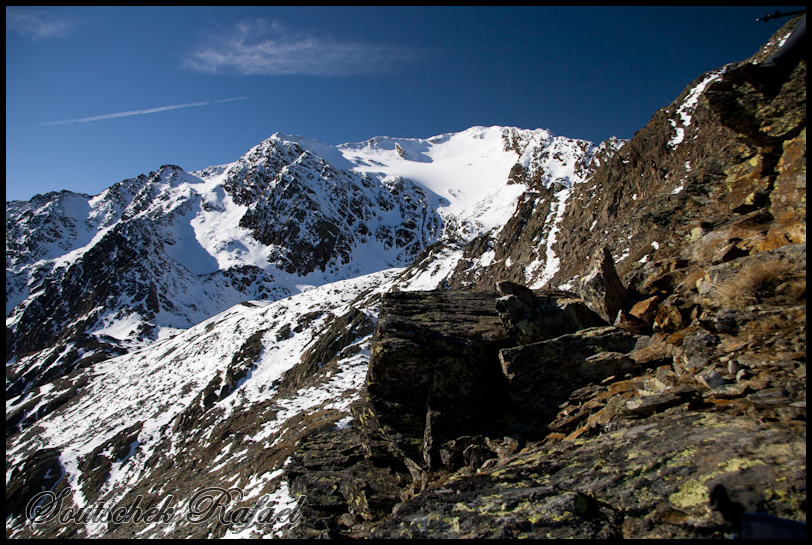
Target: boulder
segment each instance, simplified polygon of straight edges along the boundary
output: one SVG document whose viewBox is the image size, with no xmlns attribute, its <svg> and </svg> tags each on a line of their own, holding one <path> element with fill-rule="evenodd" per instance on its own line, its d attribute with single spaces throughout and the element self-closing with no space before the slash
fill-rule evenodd
<svg viewBox="0 0 812 545">
<path fill-rule="evenodd" d="M 592 382 L 599 382 L 606 377 L 627 372 L 636 366 L 634 361 L 622 356 L 635 348 L 636 337 L 627 331 L 610 326 L 588 329 L 533 344 L 500 350 L 499 357 L 503 372 L 508 382 L 509 393 L 517 418 L 533 420 L 546 418 L 557 411 L 557 406 L 568 398 L 572 392 Z M 618 353 L 616 357 L 607 357 L 609 353 Z"/>
<path fill-rule="evenodd" d="M 555 290 L 541 290 L 535 291 L 511 282 L 501 282 L 496 286 L 502 296 L 496 300 L 496 308 L 502 321 L 512 340 L 518 344 L 529 344 L 575 332 L 582 329 L 604 325 L 600 317 L 586 306 L 584 302 L 571 294 Z"/>
<path fill-rule="evenodd" d="M 598 314 L 608 324 L 613 324 L 619 311 L 629 302 L 630 298 L 617 273 L 611 253 L 607 247 L 604 247 L 594 254 L 592 268 L 578 284 L 578 291 L 586 306 Z"/>
</svg>

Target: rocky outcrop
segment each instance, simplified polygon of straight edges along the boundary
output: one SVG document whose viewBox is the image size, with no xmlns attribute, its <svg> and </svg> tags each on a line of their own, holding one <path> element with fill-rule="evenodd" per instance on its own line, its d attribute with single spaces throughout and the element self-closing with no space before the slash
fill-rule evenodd
<svg viewBox="0 0 812 545">
<path fill-rule="evenodd" d="M 389 294 L 384 299 L 373 345 L 366 402 L 355 408 L 359 417 L 349 429 L 324 432 L 303 442 L 287 475 L 292 488 L 309 499 L 302 521 L 290 536 L 425 537 L 720 537 L 726 533 L 725 520 L 709 506 L 709 494 L 716 484 L 724 484 L 745 508 L 795 520 L 805 520 L 805 305 L 802 290 L 788 286 L 805 271 L 805 246 L 792 245 L 725 264 L 712 272 L 718 289 L 707 290 L 705 303 L 676 331 L 641 335 L 610 326 L 588 328 L 546 340 L 499 349 L 510 340 L 495 311 L 498 293 L 445 291 Z M 753 302 L 738 309 L 724 305 L 725 283 L 743 284 L 741 277 L 762 261 L 781 276 L 755 290 Z M 648 320 L 659 297 L 626 305 Z M 533 292 L 506 283 L 501 290 L 532 303 Z"/>
<path fill-rule="evenodd" d="M 392 436 L 398 448 L 414 461 L 432 468 L 439 464 L 439 446 L 443 441 L 462 435 L 480 432 L 503 416 L 506 402 L 504 378 L 499 371 L 497 360 L 499 348 L 507 346 L 508 335 L 496 311 L 496 294 L 492 292 L 475 293 L 451 291 L 422 292 L 399 292 L 387 294 L 381 302 L 381 315 L 377 324 L 367 383 L 368 417 L 374 417 L 385 432 Z"/>
</svg>

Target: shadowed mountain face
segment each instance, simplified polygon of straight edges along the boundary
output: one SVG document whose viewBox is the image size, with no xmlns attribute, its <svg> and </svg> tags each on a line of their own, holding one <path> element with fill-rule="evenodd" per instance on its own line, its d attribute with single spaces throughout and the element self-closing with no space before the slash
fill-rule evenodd
<svg viewBox="0 0 812 545">
<path fill-rule="evenodd" d="M 589 143 L 516 128 L 480 127 L 423 140 L 381 137 L 336 147 L 299 137 L 274 134 L 233 163 L 189 174 L 174 166 L 113 185 L 97 197 L 63 192 L 7 204 L 6 252 L 7 270 L 7 537 L 724 537 L 743 524 L 711 509 L 709 492 L 722 483 L 741 511 L 805 522 L 806 301 L 805 296 L 806 66 L 803 60 L 776 93 L 764 94 L 745 81 L 741 67 L 748 59 L 701 75 L 628 142 Z M 750 60 L 766 60 L 792 27 L 790 22 Z M 199 513 L 204 498 L 219 498 L 220 513 Z M 124 518 L 80 516 L 104 507 Z M 769 518 L 773 533 L 788 526 Z M 51 510 L 44 492 L 60 499 Z M 40 504 L 39 519 L 25 509 Z"/>
</svg>

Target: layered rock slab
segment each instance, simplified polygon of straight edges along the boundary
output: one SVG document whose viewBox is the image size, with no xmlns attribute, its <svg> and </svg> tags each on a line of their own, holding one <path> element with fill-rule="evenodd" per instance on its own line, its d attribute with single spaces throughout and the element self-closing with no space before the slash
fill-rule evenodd
<svg viewBox="0 0 812 545">
<path fill-rule="evenodd" d="M 468 433 L 479 433 L 500 418 L 507 407 L 506 381 L 498 365 L 498 351 L 511 343 L 496 309 L 497 292 L 432 291 L 428 292 L 393 292 L 383 297 L 371 355 L 367 384 L 367 403 L 369 411 L 378 419 L 379 425 L 388 430 L 406 456 L 430 466 L 439 461 L 438 448 L 443 439 L 450 439 Z"/>
<path fill-rule="evenodd" d="M 502 321 L 512 339 L 518 344 L 525 345 L 572 333 L 585 328 L 607 325 L 597 314 L 588 308 L 584 301 L 567 292 L 556 290 L 535 290 L 507 281 L 497 283 L 497 288 L 502 297 L 497 299 L 496 306 Z"/>
<path fill-rule="evenodd" d="M 502 371 L 508 382 L 512 409 L 519 419 L 535 421 L 555 413 L 557 405 L 568 398 L 571 392 L 591 382 L 598 382 L 610 376 L 622 374 L 632 370 L 636 365 L 634 361 L 622 355 L 634 348 L 637 338 L 626 331 L 611 326 L 585 329 L 575 333 L 536 343 L 502 350 L 499 355 Z"/>
</svg>

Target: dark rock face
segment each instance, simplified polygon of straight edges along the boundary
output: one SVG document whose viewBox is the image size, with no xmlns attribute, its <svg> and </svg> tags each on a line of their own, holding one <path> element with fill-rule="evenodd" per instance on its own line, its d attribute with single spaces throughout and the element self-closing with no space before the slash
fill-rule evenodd
<svg viewBox="0 0 812 545">
<path fill-rule="evenodd" d="M 281 390 L 294 390 L 299 387 L 320 368 L 327 364 L 343 350 L 360 336 L 361 337 L 373 332 L 374 324 L 365 314 L 354 308 L 349 312 L 332 320 L 324 332 L 320 334 L 316 342 L 305 351 L 301 358 L 301 362 L 285 373 L 282 378 L 280 386 Z"/>
<path fill-rule="evenodd" d="M 324 432 L 311 435 L 302 442 L 302 456 L 295 456 L 287 470 L 287 476 L 294 494 L 308 496 L 302 507 L 302 515 L 309 523 L 293 529 L 293 537 L 313 537 L 334 532 L 337 528 L 358 533 L 365 528 L 364 522 L 385 517 L 400 500 L 399 494 L 411 479 L 405 466 L 387 458 L 377 456 L 376 441 L 365 434 L 352 429 L 339 432 Z"/>
<path fill-rule="evenodd" d="M 528 344 L 556 337 L 590 327 L 595 327 L 606 324 L 597 314 L 590 310 L 584 302 L 572 294 L 555 290 L 542 290 L 532 291 L 515 283 L 503 281 L 497 284 L 498 292 L 503 295 L 495 302 L 500 318 L 514 341 L 519 344 Z"/>
<path fill-rule="evenodd" d="M 588 329 L 542 342 L 501 350 L 499 357 L 503 372 L 509 382 L 509 388 L 515 411 L 527 418 L 538 420 L 546 416 L 551 418 L 559 404 L 565 401 L 571 392 L 590 383 L 598 382 L 613 375 L 621 375 L 634 369 L 635 363 L 627 358 L 615 358 L 614 354 L 623 354 L 632 350 L 636 343 L 636 338 L 628 332 L 611 327 Z"/>
<path fill-rule="evenodd" d="M 499 371 L 498 350 L 507 345 L 508 336 L 495 309 L 496 292 L 479 292 L 438 291 L 434 292 L 402 292 L 386 294 L 381 304 L 381 314 L 376 330 L 367 384 L 367 397 L 369 409 L 383 428 L 391 430 L 404 453 L 420 464 L 424 462 L 430 467 L 438 465 L 440 443 L 457 435 L 482 431 L 502 416 L 506 400 L 504 379 Z"/>
</svg>

